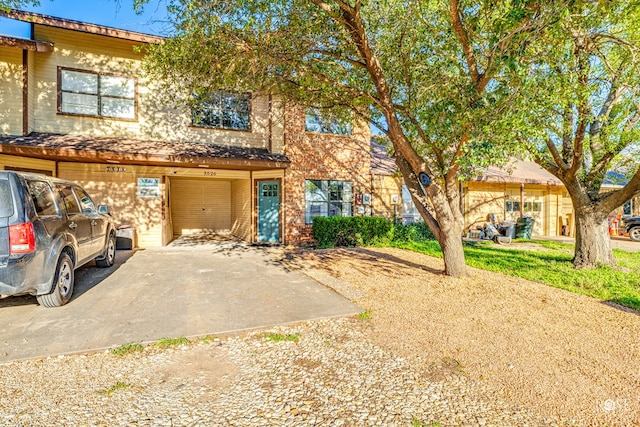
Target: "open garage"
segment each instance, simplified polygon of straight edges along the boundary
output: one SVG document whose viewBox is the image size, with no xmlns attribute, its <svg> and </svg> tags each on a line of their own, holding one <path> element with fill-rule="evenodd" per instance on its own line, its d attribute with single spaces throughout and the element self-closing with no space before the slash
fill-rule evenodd
<svg viewBox="0 0 640 427">
<path fill-rule="evenodd" d="M 251 194 L 250 179 L 236 179 L 232 180 L 197 178 L 173 178 L 169 178 L 169 205 L 171 230 L 174 239 L 183 235 L 209 233 L 232 236 L 245 240 L 250 240 L 251 226 Z"/>
</svg>

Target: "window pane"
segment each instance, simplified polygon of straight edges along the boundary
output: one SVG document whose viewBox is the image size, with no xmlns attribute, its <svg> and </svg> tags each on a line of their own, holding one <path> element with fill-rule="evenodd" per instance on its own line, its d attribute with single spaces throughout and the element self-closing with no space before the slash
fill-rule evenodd
<svg viewBox="0 0 640 427">
<path fill-rule="evenodd" d="M 122 77 L 108 76 L 100 76 L 100 91 L 101 95 L 119 96 L 120 97 L 134 98 L 135 94 L 135 85 L 134 80 Z"/>
<path fill-rule="evenodd" d="M 321 216 L 325 217 L 328 216 L 328 204 L 325 202 L 308 202 L 306 206 L 306 223 L 312 223 L 312 218 L 317 216 Z"/>
<path fill-rule="evenodd" d="M 9 182 L 8 180 L 0 180 L 0 218 L 8 217 L 13 215 L 13 210 L 12 193 Z"/>
<path fill-rule="evenodd" d="M 67 210 L 67 213 L 80 213 L 80 209 L 78 203 L 74 194 L 72 191 L 70 186 L 60 185 L 58 188 L 61 194 Z"/>
<path fill-rule="evenodd" d="M 80 72 L 67 70 L 61 70 L 61 90 L 66 91 L 81 92 L 86 93 L 97 94 L 98 88 L 98 74 Z"/>
<path fill-rule="evenodd" d="M 102 108 L 101 115 L 106 117 L 123 118 L 127 118 L 131 119 L 135 118 L 135 105 L 133 100 L 126 99 L 114 98 L 103 97 L 101 107 Z"/>
<path fill-rule="evenodd" d="M 250 130 L 250 115 L 249 102 L 250 98 L 248 94 L 239 94 L 228 92 L 218 92 L 211 93 L 208 97 L 198 97 L 196 104 L 192 109 L 192 124 L 196 125 L 226 129 L 243 130 Z"/>
<path fill-rule="evenodd" d="M 28 183 L 29 189 L 36 212 L 39 216 L 58 215 L 58 211 L 54 199 L 53 193 L 50 187 L 46 182 L 40 181 L 31 181 Z"/>
<path fill-rule="evenodd" d="M 307 180 L 306 183 L 306 200 L 311 201 L 328 201 L 328 181 L 312 180 Z"/>
<path fill-rule="evenodd" d="M 75 114 L 94 115 L 98 115 L 98 97 L 94 95 L 77 94 L 73 93 L 62 92 L 61 97 L 61 112 Z"/>
<path fill-rule="evenodd" d="M 95 210 L 95 206 L 93 202 L 89 196 L 86 192 L 79 188 L 75 188 L 76 196 L 77 194 L 79 201 L 80 199 L 80 205 L 83 213 L 84 212 L 90 212 Z"/>
</svg>

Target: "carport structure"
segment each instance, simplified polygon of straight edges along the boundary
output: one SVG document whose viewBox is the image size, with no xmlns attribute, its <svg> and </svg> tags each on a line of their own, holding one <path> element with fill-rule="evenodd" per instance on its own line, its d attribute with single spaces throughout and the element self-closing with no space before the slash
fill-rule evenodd
<svg viewBox="0 0 640 427">
<path fill-rule="evenodd" d="M 229 235 L 247 242 L 283 242 L 283 205 L 282 201 L 284 172 L 290 162 L 286 155 L 271 153 L 265 149 L 186 142 L 181 143 L 37 133 L 22 137 L 0 137 L 0 149 L 15 165 L 22 162 L 22 170 L 37 170 L 81 183 L 98 203 L 108 204 L 117 223 L 134 227 L 138 245 L 144 247 L 166 245 L 178 236 L 195 233 L 206 235 L 218 234 Z"/>
</svg>

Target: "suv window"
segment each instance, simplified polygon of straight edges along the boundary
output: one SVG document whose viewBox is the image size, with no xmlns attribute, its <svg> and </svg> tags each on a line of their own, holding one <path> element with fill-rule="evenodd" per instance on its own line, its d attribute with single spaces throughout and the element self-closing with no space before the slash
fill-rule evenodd
<svg viewBox="0 0 640 427">
<path fill-rule="evenodd" d="M 29 192 L 30 192 L 34 206 L 38 215 L 40 216 L 55 215 L 59 215 L 55 201 L 53 192 L 49 184 L 43 181 L 28 181 Z"/>
<path fill-rule="evenodd" d="M 0 181 L 0 218 L 4 218 L 9 217 L 13 215 L 13 209 L 12 194 L 9 181 L 6 179 Z"/>
<path fill-rule="evenodd" d="M 78 202 L 72 190 L 71 186 L 62 184 L 58 184 L 57 187 L 61 194 L 68 214 L 76 214 L 81 212 L 79 206 Z"/>
<path fill-rule="evenodd" d="M 80 206 L 83 212 L 92 212 L 96 210 L 95 206 L 93 202 L 87 193 L 82 189 L 78 187 L 75 187 L 74 190 L 80 201 Z"/>
</svg>

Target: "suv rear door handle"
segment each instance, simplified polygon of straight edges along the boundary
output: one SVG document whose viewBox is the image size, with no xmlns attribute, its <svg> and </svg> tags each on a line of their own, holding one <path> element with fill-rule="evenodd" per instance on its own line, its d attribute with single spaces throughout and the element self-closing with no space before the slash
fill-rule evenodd
<svg viewBox="0 0 640 427">
<path fill-rule="evenodd" d="M 70 222 L 72 223 L 69 223 L 68 227 L 72 229 L 73 229 L 77 228 L 77 224 L 74 222 Z"/>
</svg>

